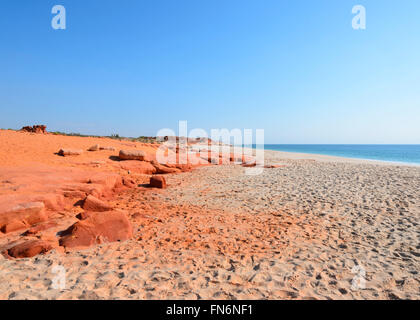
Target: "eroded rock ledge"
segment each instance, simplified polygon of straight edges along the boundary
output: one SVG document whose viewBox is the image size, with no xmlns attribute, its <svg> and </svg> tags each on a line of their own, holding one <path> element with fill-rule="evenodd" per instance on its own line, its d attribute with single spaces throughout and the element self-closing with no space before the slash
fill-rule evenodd
<svg viewBox="0 0 420 320">
<path fill-rule="evenodd" d="M 160 163 L 156 161 L 154 152 L 149 150 L 156 150 L 156 146 L 146 146 L 147 152 L 137 149 L 119 150 L 118 155 L 109 155 L 118 149 L 112 146 L 102 146 L 98 144 L 80 149 L 80 144 L 68 144 L 56 149 L 61 151 L 50 155 L 60 159 L 59 163 L 51 164 L 31 162 L 23 166 L 7 167 L 0 167 L 0 253 L 9 258 L 27 258 L 53 250 L 62 251 L 78 249 L 105 242 L 124 241 L 133 238 L 133 227 L 127 213 L 122 210 L 116 210 L 113 204 L 115 196 L 126 190 L 136 188 L 141 192 L 146 192 L 148 188 L 163 189 L 167 187 L 165 178 L 160 175 L 187 172 L 204 165 L 225 164 L 230 161 L 241 162 L 251 162 L 249 158 L 242 157 L 238 159 L 232 155 L 201 157 L 199 153 L 181 154 L 178 148 L 174 152 L 178 163 Z M 101 159 L 94 159 L 98 169 L 94 170 L 79 160 L 96 153 Z M 35 132 L 46 132 L 44 126 L 35 126 L 22 131 Z M 48 135 L 39 135 L 40 139 L 56 139 Z M 57 154 L 63 156 L 72 155 L 76 157 L 57 157 Z M 103 164 L 105 168 L 98 168 Z M 190 161 L 200 159 L 201 161 Z"/>
</svg>

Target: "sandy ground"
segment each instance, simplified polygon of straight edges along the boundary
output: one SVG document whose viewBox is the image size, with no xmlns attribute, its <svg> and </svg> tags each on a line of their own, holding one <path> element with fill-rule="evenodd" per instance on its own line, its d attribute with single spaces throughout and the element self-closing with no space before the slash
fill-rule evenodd
<svg viewBox="0 0 420 320">
<path fill-rule="evenodd" d="M 104 244 L 84 250 L 61 253 L 55 251 L 32 258 L 10 260 L 0 256 L 0 299 L 7 299 L 420 299 L 420 227 L 420 168 L 416 167 L 331 157 L 265 151 L 266 164 L 285 164 L 281 168 L 265 169 L 261 175 L 247 176 L 245 169 L 237 165 L 203 167 L 192 172 L 167 176 L 168 189 L 141 191 L 134 189 L 126 191 L 113 200 L 113 205 L 128 212 L 135 229 L 135 238 L 125 242 Z M 63 139 L 47 137 L 51 144 L 49 152 L 55 151 Z M 52 156 L 47 159 L 50 165 L 63 165 L 60 158 Z M 95 142 L 71 138 L 73 144 L 82 143 L 88 147 Z M 92 159 L 69 160 L 69 166 Z M 4 155 L 3 166 L 14 164 Z M 18 141 L 10 150 L 19 146 Z M 89 154 L 82 157 L 95 157 Z"/>
</svg>

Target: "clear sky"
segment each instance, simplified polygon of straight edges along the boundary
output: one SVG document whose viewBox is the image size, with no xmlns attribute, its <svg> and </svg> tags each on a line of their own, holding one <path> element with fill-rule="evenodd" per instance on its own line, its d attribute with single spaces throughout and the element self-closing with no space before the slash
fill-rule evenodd
<svg viewBox="0 0 420 320">
<path fill-rule="evenodd" d="M 140 0 L 54 0 L 0 0 L 0 128 L 19 128 L 25 125 L 46 124 L 49 130 L 105 135 L 117 133 L 122 136 L 155 135 L 160 128 L 177 128 L 178 120 L 187 120 L 189 129 L 234 128 L 265 129 L 265 143 L 420 143 L 420 0 L 358 0 Z M 66 7 L 66 30 L 54 30 L 51 26 L 51 9 L 56 3 Z M 352 6 L 362 3 L 366 8 L 366 30 L 352 30 Z"/>
</svg>

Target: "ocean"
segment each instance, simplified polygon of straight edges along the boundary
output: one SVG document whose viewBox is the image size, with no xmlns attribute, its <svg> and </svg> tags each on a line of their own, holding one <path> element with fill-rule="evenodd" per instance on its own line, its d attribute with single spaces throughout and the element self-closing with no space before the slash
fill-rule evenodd
<svg viewBox="0 0 420 320">
<path fill-rule="evenodd" d="M 265 149 L 279 151 L 304 153 L 337 156 L 352 158 L 375 160 L 415 164 L 420 164 L 420 144 L 412 145 L 356 145 L 344 144 L 340 145 L 328 144 L 264 144 Z"/>
</svg>

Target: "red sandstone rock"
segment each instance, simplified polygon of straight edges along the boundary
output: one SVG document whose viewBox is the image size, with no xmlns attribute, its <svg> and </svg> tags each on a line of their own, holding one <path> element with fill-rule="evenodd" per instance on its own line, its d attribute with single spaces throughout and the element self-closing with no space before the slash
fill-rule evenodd
<svg viewBox="0 0 420 320">
<path fill-rule="evenodd" d="M 142 161 L 145 160 L 146 156 L 146 154 L 144 151 L 138 150 L 120 150 L 119 154 L 119 158 L 122 160 L 138 160 Z"/>
<path fill-rule="evenodd" d="M 160 164 L 156 161 L 152 161 L 151 164 L 155 167 L 156 171 L 156 173 L 161 174 L 177 173 L 181 172 L 181 170 L 177 168 L 173 167 L 169 167 L 168 165 L 164 165 Z"/>
<path fill-rule="evenodd" d="M 44 203 L 40 202 L 29 202 L 27 203 L 22 203 L 18 205 L 10 204 L 4 204 L 0 206 L 0 230 L 4 233 L 6 233 L 25 228 L 34 224 L 48 220 L 48 216 L 45 212 L 45 208 Z"/>
<path fill-rule="evenodd" d="M 100 196 L 105 194 L 108 190 L 102 184 L 92 183 L 71 183 L 65 185 L 61 187 L 64 197 L 71 198 L 75 200 L 83 200 L 86 196 L 90 194 L 96 197 L 100 197 Z"/>
<path fill-rule="evenodd" d="M 163 189 L 166 188 L 166 182 L 164 177 L 160 176 L 152 176 L 150 180 L 150 186 L 155 188 L 159 188 Z"/>
<path fill-rule="evenodd" d="M 123 185 L 130 188 L 136 187 L 137 185 L 135 181 L 129 178 L 125 177 L 123 179 Z"/>
<path fill-rule="evenodd" d="M 91 211 L 100 212 L 107 211 L 111 211 L 113 208 L 109 205 L 103 201 L 102 201 L 91 195 L 88 195 L 84 201 L 83 206 L 82 206 L 84 210 Z"/>
<path fill-rule="evenodd" d="M 48 131 L 46 131 L 46 126 L 44 125 L 35 125 L 33 126 L 25 126 L 20 130 L 22 131 L 34 133 L 40 133 L 44 134 Z"/>
<path fill-rule="evenodd" d="M 26 231 L 24 235 L 33 235 L 38 234 L 38 233 L 58 226 L 56 222 L 51 221 L 49 222 L 38 224 L 32 227 Z"/>
<path fill-rule="evenodd" d="M 97 186 L 94 188 L 98 189 L 99 193 L 96 194 L 92 193 L 87 193 L 92 195 L 97 197 L 104 196 L 109 196 L 118 188 L 122 187 L 123 185 L 122 177 L 121 176 L 117 174 L 103 173 L 98 173 L 90 178 L 87 182 L 88 182 L 88 185 Z"/>
<path fill-rule="evenodd" d="M 83 152 L 83 150 L 75 149 L 60 149 L 58 153 L 59 155 L 64 156 L 72 156 L 81 155 Z"/>
<path fill-rule="evenodd" d="M 98 142 L 102 144 L 102 140 L 92 139 L 85 140 L 71 137 L 50 135 L 36 135 L 12 132 L 19 138 L 20 148 L 11 154 L 7 154 L 8 148 L 3 148 L 5 155 L 0 160 L 11 167 L 1 166 L 0 171 L 1 180 L 0 185 L 1 192 L 0 199 L 0 224 L 2 231 L 7 232 L 23 229 L 19 234 L 27 230 L 24 235 L 35 235 L 40 240 L 47 241 L 52 247 L 56 248 L 53 239 L 57 240 L 56 232 L 61 224 L 59 219 L 68 219 L 71 215 L 75 215 L 73 205 L 79 200 L 83 200 L 89 195 L 102 199 L 107 199 L 129 186 L 136 186 L 135 180 L 123 178 L 114 172 L 121 172 L 119 165 L 137 162 L 144 167 L 147 163 L 149 174 L 156 173 L 157 169 L 149 162 L 153 159 L 154 149 L 144 143 L 146 154 L 145 161 L 131 160 L 116 162 L 106 161 L 109 166 L 99 169 L 86 168 L 85 162 L 89 160 L 93 155 L 86 152 L 81 164 L 77 159 L 53 157 L 53 153 L 63 146 L 68 146 L 72 148 L 86 150 L 88 145 L 92 145 Z M 2 210 L 4 202 L 15 205 L 26 204 L 30 202 L 43 202 L 45 208 L 36 213 L 32 212 L 30 207 L 18 209 L 16 215 L 2 215 L 14 210 Z M 190 170 L 192 166 L 188 164 L 163 164 L 158 166 L 161 171 L 167 173 L 173 173 Z M 95 212 L 86 211 L 82 214 L 84 222 L 98 219 Z M 95 243 L 105 241 L 114 241 L 102 233 L 94 237 Z M 8 241 L 15 241 L 14 235 L 2 235 L 3 245 Z M 138 183 L 148 183 L 148 176 L 140 177 L 134 176 Z M 113 232 L 120 229 L 114 227 L 115 223 L 109 223 L 108 231 Z M 68 239 L 70 248 L 74 239 L 79 239 L 78 233 L 74 231 L 73 240 Z M 95 230 L 105 228 L 104 224 L 94 225 Z M 103 220 L 112 211 L 101 213 Z M 188 160 L 187 155 L 177 154 L 177 160 L 185 156 Z M 58 225 L 50 220 L 52 218 L 60 223 Z M 36 243 L 27 250 L 32 251 Z M 102 155 L 107 158 L 111 152 Z M 62 244 L 67 243 L 63 237 Z M 51 239 L 46 237 L 47 232 Z M 7 248 L 12 247 L 10 243 Z M 134 145 L 126 148 L 133 148 Z"/>
<path fill-rule="evenodd" d="M 155 165 L 156 171 L 156 173 L 161 174 L 166 174 L 177 173 L 181 172 L 181 170 L 177 168 L 173 168 L 162 165 L 157 165 L 156 167 Z"/>
<path fill-rule="evenodd" d="M 51 191 L 47 189 L 42 189 L 42 185 L 41 187 L 37 186 L 29 186 L 29 188 L 25 188 L 26 193 L 16 193 L 6 194 L 0 195 L 0 217 L 2 212 L 12 210 L 12 208 L 22 204 L 23 203 L 27 203 L 42 202 L 46 209 L 57 211 L 62 210 L 65 204 L 63 194 L 58 190 L 54 190 L 57 192 L 56 194 L 50 193 Z M 27 186 L 21 185 L 22 189 Z M 39 191 L 43 193 L 34 193 Z M 48 189 L 51 186 L 47 186 Z"/>
<path fill-rule="evenodd" d="M 99 212 L 91 213 L 87 218 L 76 223 L 66 230 L 66 235 L 60 239 L 60 245 L 66 248 L 79 248 L 92 246 L 92 245 L 106 242 L 123 241 L 130 239 L 133 235 L 132 226 L 124 212 L 118 211 L 111 211 L 107 212 Z"/>
<path fill-rule="evenodd" d="M 152 174 L 156 173 L 157 170 L 155 166 L 148 162 L 144 161 L 126 160 L 128 161 L 122 161 L 120 165 L 122 169 L 141 174 Z"/>
<path fill-rule="evenodd" d="M 92 175 L 88 178 L 83 179 L 83 182 L 73 182 L 60 186 L 60 189 L 65 197 L 70 198 L 77 200 L 83 200 L 88 195 L 92 195 L 98 198 L 103 197 L 107 197 L 111 196 L 117 189 L 123 186 L 122 179 L 120 175 L 112 173 L 107 173 L 97 173 Z"/>
<path fill-rule="evenodd" d="M 63 190 L 63 195 L 65 198 L 81 200 L 87 196 L 87 193 L 82 191 L 76 190 Z"/>
<path fill-rule="evenodd" d="M 182 172 L 188 172 L 192 170 L 192 164 L 190 163 L 181 164 L 177 163 L 178 164 L 165 164 L 164 166 L 168 168 L 175 168 Z"/>
<path fill-rule="evenodd" d="M 98 151 L 100 148 L 99 144 L 97 144 L 92 146 L 87 150 L 90 151 Z"/>
<path fill-rule="evenodd" d="M 11 257 L 18 258 L 27 258 L 32 257 L 36 255 L 45 253 L 53 249 L 53 246 L 49 242 L 41 240 L 31 240 L 24 242 L 15 246 L 10 249 L 7 250 L 7 254 Z"/>
<path fill-rule="evenodd" d="M 115 148 L 111 146 L 104 146 L 99 148 L 101 149 L 99 150 L 114 151 L 115 151 Z"/>
<path fill-rule="evenodd" d="M 80 213 L 75 217 L 80 220 L 84 220 L 88 218 L 88 217 L 92 215 L 92 212 L 86 211 Z"/>
<path fill-rule="evenodd" d="M 3 225 L 0 230 L 1 230 L 1 232 L 5 233 L 5 234 L 19 230 L 21 230 L 27 228 L 29 225 L 23 220 L 13 220 L 15 221 L 11 221 Z"/>
<path fill-rule="evenodd" d="M 28 196 L 28 199 L 33 202 L 43 202 L 45 206 L 46 209 L 57 211 L 63 208 L 65 204 L 64 203 L 64 198 L 62 194 L 58 193 L 54 194 L 55 193 L 42 193 L 44 194 L 36 195 L 32 195 Z"/>
</svg>

